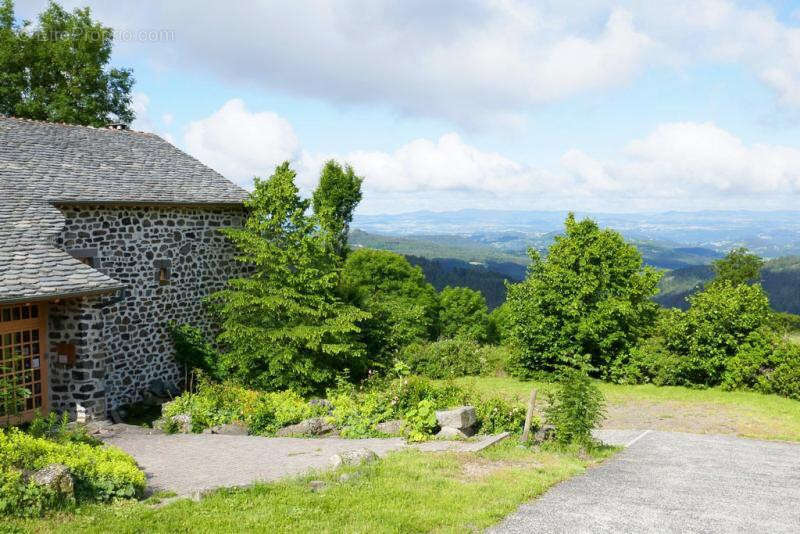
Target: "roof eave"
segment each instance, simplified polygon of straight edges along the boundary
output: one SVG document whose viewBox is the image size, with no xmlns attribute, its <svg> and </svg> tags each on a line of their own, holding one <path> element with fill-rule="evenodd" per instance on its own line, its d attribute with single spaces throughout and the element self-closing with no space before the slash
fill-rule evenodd
<svg viewBox="0 0 800 534">
<path fill-rule="evenodd" d="M 8 297 L 0 296 L 0 304 L 14 304 L 21 303 L 51 301 L 59 299 L 65 299 L 98 296 L 115 292 L 125 288 L 125 285 L 121 284 L 113 286 L 109 286 L 102 288 L 87 290 L 64 291 L 38 295 L 18 296 L 14 296 Z"/>
</svg>

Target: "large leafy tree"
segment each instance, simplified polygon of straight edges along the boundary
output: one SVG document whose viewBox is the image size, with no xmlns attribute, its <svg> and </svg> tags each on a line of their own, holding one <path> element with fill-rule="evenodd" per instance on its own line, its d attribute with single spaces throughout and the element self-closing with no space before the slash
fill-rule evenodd
<svg viewBox="0 0 800 534">
<path fill-rule="evenodd" d="M 357 375 L 363 373 L 365 365 L 363 345 L 357 340 L 358 322 L 369 318 L 368 314 L 341 300 L 337 294 L 341 264 L 331 245 L 333 236 L 323 228 L 317 216 L 308 213 L 310 201 L 301 198 L 294 182 L 295 174 L 287 162 L 279 166 L 268 180 L 256 179 L 254 191 L 246 202 L 250 214 L 243 228 L 226 228 L 225 232 L 241 252 L 238 259 L 253 268 L 250 276 L 231 280 L 228 288 L 213 295 L 211 301 L 217 304 L 222 320 L 219 341 L 226 351 L 222 358 L 224 366 L 230 375 L 249 386 L 267 389 L 291 388 L 303 392 L 315 391 L 332 382 L 336 375 L 346 370 Z"/>
<path fill-rule="evenodd" d="M 440 294 L 440 305 L 439 320 L 441 336 L 446 338 L 465 337 L 480 342 L 487 342 L 489 335 L 489 316 L 486 301 L 481 293 L 472 289 L 464 287 L 448 287 L 443 288 Z"/>
<path fill-rule="evenodd" d="M 361 187 L 363 178 L 357 176 L 351 166 L 347 165 L 344 168 L 334 160 L 329 160 L 323 167 L 318 188 L 314 193 L 312 199 L 313 209 L 322 224 L 332 235 L 334 251 L 341 257 L 345 258 L 349 250 L 348 245 L 349 228 L 355 208 L 361 200 L 362 196 Z"/>
<path fill-rule="evenodd" d="M 92 19 L 89 8 L 68 12 L 53 1 L 39 16 L 36 26 L 27 21 L 16 23 L 13 0 L 2 0 L 0 7 L 0 114 L 48 121 L 100 126 L 113 122 L 129 123 L 135 118 L 131 106 L 131 91 L 134 81 L 131 70 L 108 67 L 113 41 L 113 30 Z"/>
<path fill-rule="evenodd" d="M 368 249 L 359 249 L 349 253 L 342 275 L 342 289 L 347 299 L 369 313 L 370 317 L 362 321 L 362 338 L 366 345 L 373 366 L 380 367 L 389 365 L 396 351 L 414 341 L 433 339 L 437 333 L 438 299 L 436 291 L 426 280 L 420 268 L 411 266 L 406 258 L 393 252 Z"/>
<path fill-rule="evenodd" d="M 564 235 L 557 236 L 545 260 L 534 250 L 529 251 L 532 263 L 525 282 L 508 286 L 508 300 L 514 324 L 513 334 L 521 352 L 519 372 L 553 371 L 561 365 L 574 365 L 587 354 L 593 367 L 604 373 L 615 359 L 629 349 L 654 322 L 658 307 L 650 298 L 656 294 L 660 274 L 650 267 L 644 267 L 641 255 L 635 247 L 625 242 L 620 234 L 612 230 L 599 228 L 594 221 L 588 219 L 578 222 L 572 213 L 566 218 Z"/>
<path fill-rule="evenodd" d="M 741 247 L 730 251 L 724 258 L 714 261 L 713 266 L 715 277 L 712 281 L 712 285 L 722 283 L 726 281 L 731 283 L 731 285 L 748 284 L 756 283 L 760 278 L 764 261 L 758 256 L 749 252 L 747 248 Z"/>
</svg>

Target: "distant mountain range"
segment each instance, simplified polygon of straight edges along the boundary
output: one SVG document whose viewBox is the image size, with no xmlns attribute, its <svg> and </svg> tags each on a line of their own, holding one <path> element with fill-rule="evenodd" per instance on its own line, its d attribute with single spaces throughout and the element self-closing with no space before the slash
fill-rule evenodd
<svg viewBox="0 0 800 534">
<path fill-rule="evenodd" d="M 714 211 L 672 212 L 615 214 L 575 212 L 579 218 L 590 217 L 604 227 L 614 228 L 630 240 L 655 243 L 668 248 L 708 249 L 723 254 L 732 248 L 744 246 L 767 258 L 800 254 L 800 211 Z M 410 213 L 386 215 L 356 215 L 352 226 L 372 233 L 410 237 L 457 236 L 491 245 L 501 252 L 513 253 L 528 246 L 545 248 L 555 234 L 562 232 L 566 211 L 512 211 L 472 209 L 448 212 L 419 211 Z"/>
<path fill-rule="evenodd" d="M 418 212 L 395 215 L 356 216 L 350 241 L 353 246 L 390 250 L 407 256 L 412 263 L 421 267 L 432 284 L 439 289 L 447 285 L 461 285 L 481 291 L 492 309 L 505 300 L 505 281 L 515 282 L 523 279 L 528 263 L 527 249 L 531 247 L 545 253 L 556 235 L 562 232 L 566 212 L 538 212 L 479 210 L 463 210 L 455 212 Z M 657 301 L 666 307 L 686 307 L 686 297 L 712 277 L 710 263 L 733 248 L 743 246 L 770 260 L 765 266 L 762 282 L 776 310 L 800 313 L 800 212 L 708 211 L 704 212 L 669 212 L 650 214 L 575 214 L 580 218 L 587 216 L 597 221 L 601 227 L 609 227 L 619 231 L 640 250 L 647 264 L 666 271 Z"/>
</svg>

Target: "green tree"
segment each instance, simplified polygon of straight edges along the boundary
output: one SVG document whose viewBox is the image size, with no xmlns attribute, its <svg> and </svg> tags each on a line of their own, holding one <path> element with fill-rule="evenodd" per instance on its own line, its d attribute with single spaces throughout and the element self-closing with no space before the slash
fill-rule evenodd
<svg viewBox="0 0 800 534">
<path fill-rule="evenodd" d="M 134 119 L 130 94 L 134 81 L 131 69 L 108 68 L 113 42 L 113 30 L 92 19 L 88 8 L 68 12 L 53 1 L 39 16 L 35 27 L 28 21 L 16 23 L 13 0 L 2 0 L 0 7 L 0 114 L 40 120 L 98 126 L 104 126 L 111 122 L 129 123 Z"/>
<path fill-rule="evenodd" d="M 604 374 L 612 362 L 631 347 L 654 322 L 659 307 L 650 300 L 656 293 L 660 274 L 650 267 L 644 267 L 641 255 L 635 247 L 625 242 L 620 234 L 610 229 L 601 230 L 596 223 L 588 219 L 578 222 L 571 213 L 565 221 L 565 235 L 557 236 L 545 260 L 534 250 L 529 251 L 532 262 L 526 280 L 508 287 L 508 299 L 514 323 L 513 333 L 520 352 L 519 372 L 554 371 L 561 364 L 574 365 L 579 357 L 589 355 L 593 366 Z"/>
<path fill-rule="evenodd" d="M 713 268 L 715 277 L 711 283 L 716 284 L 728 281 L 733 285 L 744 284 L 753 284 L 759 280 L 764 262 L 760 257 L 749 252 L 747 248 L 741 247 L 730 251 L 724 258 L 713 261 Z"/>
<path fill-rule="evenodd" d="M 336 161 L 330 160 L 324 165 L 318 187 L 313 194 L 312 201 L 313 209 L 324 228 L 328 230 L 333 237 L 333 246 L 335 251 L 341 258 L 345 258 L 349 250 L 348 245 L 349 228 L 355 208 L 362 199 L 361 186 L 364 178 L 356 176 L 351 166 L 347 165 L 344 169 Z"/>
<path fill-rule="evenodd" d="M 361 322 L 362 336 L 373 364 L 378 367 L 389 365 L 397 350 L 415 341 L 433 339 L 437 333 L 438 299 L 436 291 L 426 280 L 420 268 L 411 266 L 403 256 L 392 252 L 369 249 L 357 249 L 348 256 L 342 274 L 342 288 L 347 300 L 369 313 L 370 317 Z"/>
<path fill-rule="evenodd" d="M 502 345 L 506 345 L 510 344 L 513 338 L 512 334 L 513 324 L 512 310 L 510 304 L 506 301 L 491 312 L 489 316 L 489 341 L 494 344 Z"/>
<path fill-rule="evenodd" d="M 227 288 L 212 295 L 211 301 L 217 305 L 222 321 L 218 342 L 227 349 L 222 358 L 226 372 L 247 386 L 269 389 L 291 388 L 301 392 L 313 391 L 331 383 L 338 373 L 349 369 L 354 376 L 363 373 L 365 365 L 363 345 L 357 341 L 358 323 L 370 316 L 337 297 L 340 263 L 330 244 L 330 235 L 322 229 L 318 217 L 307 214 L 310 200 L 301 199 L 294 181 L 295 173 L 286 162 L 279 166 L 268 180 L 255 179 L 255 189 L 246 202 L 250 214 L 243 228 L 232 228 L 223 230 L 240 251 L 239 260 L 253 268 L 250 276 L 231 280 Z"/>
<path fill-rule="evenodd" d="M 768 298 L 760 285 L 733 284 L 730 280 L 724 280 L 713 284 L 704 291 L 689 297 L 690 307 L 685 313 L 675 311 L 671 321 L 662 321 L 661 328 L 666 348 L 679 356 L 680 383 L 716 386 L 721 382 L 728 363 L 746 342 L 752 343 L 754 333 L 768 329 L 772 322 L 772 314 Z"/>
<path fill-rule="evenodd" d="M 448 287 L 443 288 L 440 294 L 440 306 L 439 317 L 440 335 L 445 338 L 465 337 L 482 343 L 487 341 L 489 333 L 489 315 L 485 299 L 480 292 L 464 287 Z"/>
</svg>

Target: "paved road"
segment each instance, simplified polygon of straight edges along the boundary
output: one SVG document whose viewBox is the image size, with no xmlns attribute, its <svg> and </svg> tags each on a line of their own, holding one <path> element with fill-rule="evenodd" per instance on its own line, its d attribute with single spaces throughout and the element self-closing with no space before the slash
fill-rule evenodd
<svg viewBox="0 0 800 534">
<path fill-rule="evenodd" d="M 498 533 L 699 532 L 800 533 L 800 445 L 752 440 L 733 437 L 660 432 L 639 433 L 610 431 L 599 434 L 605 441 L 631 445 L 610 460 L 583 475 L 560 484 L 535 501 L 525 505 L 491 531 Z"/>
</svg>

